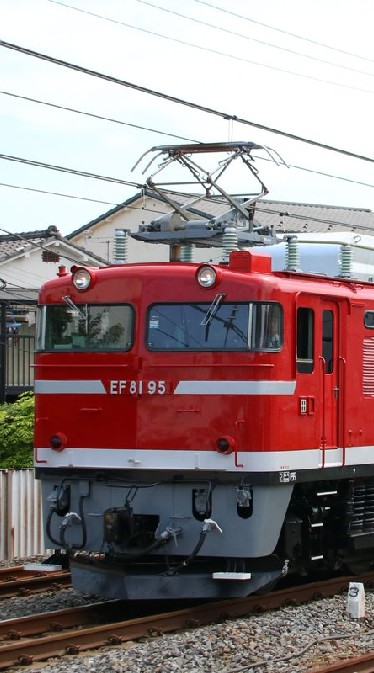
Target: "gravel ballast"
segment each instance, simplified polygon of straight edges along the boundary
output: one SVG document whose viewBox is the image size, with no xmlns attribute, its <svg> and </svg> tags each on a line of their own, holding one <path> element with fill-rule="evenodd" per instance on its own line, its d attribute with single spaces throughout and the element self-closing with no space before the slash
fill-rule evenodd
<svg viewBox="0 0 374 673">
<path fill-rule="evenodd" d="M 262 671 L 266 673 L 298 673 L 334 663 L 338 660 L 369 653 L 374 650 L 374 594 L 366 593 L 366 617 L 362 620 L 353 620 L 347 612 L 347 594 L 296 607 L 287 607 L 268 613 L 189 630 L 182 633 L 160 636 L 76 656 L 68 656 L 39 663 L 31 667 L 14 667 L 12 672 L 23 673 L 29 670 L 50 673 L 148 673 L 254 673 Z M 0 616 L 1 620 L 37 613 L 91 603 L 93 599 L 69 588 L 56 593 L 11 599 L 0 600 Z"/>
</svg>

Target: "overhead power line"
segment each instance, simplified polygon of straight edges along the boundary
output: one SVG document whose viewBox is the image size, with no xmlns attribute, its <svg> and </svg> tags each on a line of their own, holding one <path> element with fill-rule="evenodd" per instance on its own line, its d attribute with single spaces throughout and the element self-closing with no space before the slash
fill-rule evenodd
<svg viewBox="0 0 374 673">
<path fill-rule="evenodd" d="M 87 116 L 92 117 L 101 121 L 123 124 L 144 130 L 152 131 L 153 133 L 170 136 L 174 137 L 181 140 L 187 140 L 191 142 L 200 143 L 204 141 L 189 138 L 166 132 L 140 126 L 108 117 L 104 117 L 99 115 L 64 106 L 9 92 L 0 90 L 0 94 L 6 95 L 14 98 L 59 109 L 70 112 Z M 287 167 L 310 173 L 367 187 L 374 188 L 374 184 L 356 180 L 346 177 L 315 170 L 305 167 L 287 163 Z M 85 200 L 104 204 L 105 205 L 119 205 L 112 202 L 108 202 L 90 198 L 71 195 L 63 193 L 37 189 L 4 183 L 0 183 L 1 186 L 29 191 L 33 191 L 73 199 Z M 264 156 L 257 156 L 256 159 L 267 161 L 271 161 Z M 68 168 L 65 172 L 69 172 Z M 43 166 L 48 168 L 48 165 Z"/>
<path fill-rule="evenodd" d="M 187 140 L 191 142 L 200 143 L 204 141 L 192 139 L 158 130 L 139 126 L 131 123 L 121 121 L 116 119 L 95 114 L 37 99 L 5 91 L 0 90 L 0 94 L 6 95 L 14 98 L 24 100 L 28 102 L 44 105 L 49 107 L 87 116 L 92 117 L 101 121 L 123 124 L 133 127 L 151 131 L 157 134 L 171 136 L 181 140 Z M 70 195 L 65 193 L 55 192 L 5 183 L 0 183 L 0 186 L 43 193 L 49 195 L 54 195 L 66 198 L 82 200 L 100 203 L 106 205 L 119 205 L 115 203 L 85 197 Z M 305 167 L 287 163 L 287 167 L 310 173 L 367 187 L 374 188 L 374 184 L 356 180 L 346 177 L 315 170 Z M 255 158 L 264 161 L 271 161 L 264 156 L 258 156 Z M 49 169 L 49 165 L 45 164 L 44 167 Z M 63 172 L 69 172 L 69 169 Z"/>
<path fill-rule="evenodd" d="M 144 184 L 122 180 L 122 179 L 111 177 L 71 168 L 28 159 L 11 155 L 0 154 L 0 159 L 55 171 L 75 175 L 81 177 L 86 177 L 112 183 L 133 187 L 142 190 L 147 189 Z M 0 182 L 0 186 L 41 193 L 48 195 L 53 195 L 68 198 L 89 201 L 106 205 L 121 205 L 116 203 L 103 201 L 96 199 L 71 195 L 63 193 L 16 185 Z M 374 185 L 366 182 L 356 180 L 346 177 L 315 170 L 309 168 L 291 164 L 286 164 L 286 167 L 342 181 L 374 189 Z M 256 160 L 271 161 L 271 160 L 261 156 L 255 156 Z"/>
<path fill-rule="evenodd" d="M 311 222 L 318 224 L 324 224 L 333 227 L 341 227 L 348 228 L 352 230 L 360 230 L 367 231 L 373 228 L 367 225 L 356 223 L 349 223 L 336 220 L 332 220 L 325 218 L 321 218 L 295 213 L 291 213 L 285 210 L 274 209 L 270 207 L 268 208 L 261 208 L 260 213 L 264 213 L 278 215 L 282 218 L 286 217 L 290 219 L 305 221 L 306 223 Z M 267 203 L 266 202 L 262 202 L 263 205 Z"/>
<path fill-rule="evenodd" d="M 297 56 L 345 70 L 373 77 L 374 73 L 371 73 L 315 56 L 297 51 L 288 47 L 285 47 L 232 30 L 186 15 L 174 10 L 169 9 L 153 3 L 148 0 L 134 0 L 139 3 L 178 17 L 207 27 L 245 40 L 253 42 Z M 64 6 L 74 8 L 70 5 L 67 5 L 57 0 L 47 0 L 50 2 Z"/>
<path fill-rule="evenodd" d="M 100 204 L 107 205 L 118 205 L 118 204 L 90 198 L 77 196 L 64 193 L 51 191 L 40 189 L 0 182 L 0 186 L 10 188 L 17 189 L 25 191 L 29 191 L 43 194 L 57 196 L 72 199 L 87 201 Z"/>
<path fill-rule="evenodd" d="M 347 182 L 361 186 L 372 188 L 374 188 L 374 184 L 369 183 L 342 176 L 337 175 L 297 165 L 288 163 L 284 165 L 289 168 L 309 173 L 315 175 L 320 175 L 320 176 L 342 181 Z M 272 162 L 272 160 L 266 157 L 262 156 L 254 156 L 255 159 L 263 161 Z"/>
<path fill-rule="evenodd" d="M 45 168 L 59 172 L 73 174 L 82 177 L 92 178 L 112 183 L 120 184 L 140 189 L 144 188 L 144 184 L 126 181 L 121 179 L 78 170 L 57 165 L 49 164 L 35 160 L 31 160 L 11 155 L 0 154 L 0 159 L 21 163 L 37 167 Z"/>
<path fill-rule="evenodd" d="M 252 64 L 260 67 L 306 79 L 347 89 L 373 94 L 373 91 L 359 87 L 321 78 L 303 73 L 299 73 L 288 69 L 265 63 L 230 53 L 224 52 L 202 45 L 195 44 L 179 38 L 170 36 L 142 27 L 131 24 L 127 22 L 117 20 L 86 10 L 81 9 L 68 4 L 63 3 L 58 0 L 48 0 L 48 1 L 84 14 L 90 15 L 96 18 L 124 26 L 130 29 L 134 30 L 176 43 L 206 52 L 232 59 L 238 61 Z"/>
<path fill-rule="evenodd" d="M 216 10 L 243 20 L 265 27 L 269 29 L 305 42 L 339 53 L 362 60 L 373 64 L 374 60 L 330 45 L 294 33 L 251 18 L 213 4 L 204 0 L 192 0 L 195 2 L 207 6 Z"/>
<path fill-rule="evenodd" d="M 17 185 L 12 184 L 8 183 L 0 182 L 0 186 L 8 188 L 16 189 L 35 192 L 47 195 L 57 196 L 66 198 L 83 200 L 101 204 L 115 207 L 123 205 L 123 202 L 108 202 L 89 198 L 85 197 L 81 197 L 59 192 L 56 192 Z M 154 213 L 157 214 L 164 214 L 164 211 L 158 210 L 153 208 L 149 208 L 144 206 L 132 206 L 127 203 L 126 208 L 132 210 L 136 210 Z M 48 168 L 48 165 L 43 166 Z"/>
<path fill-rule="evenodd" d="M 155 133 L 161 135 L 175 138 L 179 140 L 183 140 L 193 142 L 199 142 L 199 141 L 186 137 L 148 127 L 143 126 L 109 117 L 102 116 L 97 114 L 49 102 L 40 100 L 34 98 L 13 93 L 8 91 L 0 90 L 0 94 L 15 98 L 20 99 L 58 109 L 75 113 L 96 119 L 130 127 Z"/>
<path fill-rule="evenodd" d="M 241 124 L 246 125 L 319 148 L 326 150 L 331 151 L 353 158 L 369 162 L 374 163 L 373 158 L 336 147 L 274 128 L 239 117 L 237 115 L 224 112 L 157 91 L 128 81 L 74 64 L 15 44 L 0 40 L 0 46 L 30 56 L 91 76 L 150 95 L 166 100 L 172 103 L 183 105 L 199 111 L 217 116 L 226 120 L 231 120 Z"/>
</svg>

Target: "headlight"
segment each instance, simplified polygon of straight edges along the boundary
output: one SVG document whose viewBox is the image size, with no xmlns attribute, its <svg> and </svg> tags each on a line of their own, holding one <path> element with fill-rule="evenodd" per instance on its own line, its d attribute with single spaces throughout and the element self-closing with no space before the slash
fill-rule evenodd
<svg viewBox="0 0 374 673">
<path fill-rule="evenodd" d="M 203 287 L 207 287 L 208 288 L 213 286 L 216 282 L 217 276 L 216 272 L 214 268 L 210 266 L 203 266 L 198 269 L 197 274 L 197 280 L 199 284 Z"/>
<path fill-rule="evenodd" d="M 92 277 L 90 273 L 87 269 L 81 268 L 74 272 L 72 278 L 74 286 L 79 290 L 83 291 L 88 289 L 92 283 Z"/>
</svg>

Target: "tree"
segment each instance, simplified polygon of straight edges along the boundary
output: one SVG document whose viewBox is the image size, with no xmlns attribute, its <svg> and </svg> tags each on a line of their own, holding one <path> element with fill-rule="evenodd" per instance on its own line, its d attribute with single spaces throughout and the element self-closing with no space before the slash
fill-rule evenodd
<svg viewBox="0 0 374 673">
<path fill-rule="evenodd" d="M 30 391 L 22 394 L 14 403 L 6 403 L 0 406 L 0 469 L 12 468 L 19 469 L 32 467 L 33 463 L 34 408 L 34 395 Z"/>
</svg>

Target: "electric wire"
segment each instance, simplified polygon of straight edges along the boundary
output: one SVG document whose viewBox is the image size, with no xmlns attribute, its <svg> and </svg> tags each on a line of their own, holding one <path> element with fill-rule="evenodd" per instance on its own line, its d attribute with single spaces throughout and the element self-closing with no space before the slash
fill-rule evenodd
<svg viewBox="0 0 374 673">
<path fill-rule="evenodd" d="M 102 116 L 94 113 L 80 110 L 66 106 L 64 106 L 30 97 L 17 94 L 8 91 L 0 90 L 0 94 L 46 106 L 82 115 L 96 119 L 131 127 L 136 129 L 148 131 L 156 134 L 175 138 L 181 140 L 198 143 L 200 141 L 183 136 L 168 132 L 163 131 L 149 127 L 142 126 L 134 123 L 127 122 L 114 118 Z"/>
<path fill-rule="evenodd" d="M 87 172 L 76 169 L 41 162 L 11 155 L 6 155 L 0 154 L 0 159 L 17 162 L 35 167 L 40 167 L 51 170 L 89 178 L 107 181 L 137 188 L 143 190 L 146 185 L 139 183 L 132 183 L 120 179 Z M 317 175 L 351 183 L 370 188 L 374 188 L 374 184 L 345 177 L 292 164 L 287 164 L 287 168 L 291 168 Z M 0 182 L 0 186 L 27 190 L 69 198 L 86 200 L 109 205 L 119 206 L 122 203 L 107 202 L 89 198 L 70 195 L 63 193 L 9 184 Z M 183 196 L 186 192 L 181 192 L 164 189 L 163 191 Z M 272 161 L 264 157 L 255 156 L 256 160 Z M 190 196 L 197 196 L 191 192 Z"/>
<path fill-rule="evenodd" d="M 59 172 L 71 174 L 81 177 L 91 178 L 117 184 L 133 187 L 139 189 L 144 189 L 144 184 L 126 181 L 119 178 L 113 178 L 115 177 L 101 175 L 85 171 L 78 170 L 61 166 L 24 158 L 11 155 L 0 154 L 0 159 L 32 166 L 37 167 L 45 168 Z"/>
<path fill-rule="evenodd" d="M 201 141 L 170 133 L 151 128 L 143 127 L 138 125 L 91 113 L 41 100 L 6 91 L 0 90 L 0 94 L 5 95 L 30 102 L 68 111 L 72 113 L 85 115 L 100 120 L 127 125 L 133 127 L 143 130 L 151 131 L 158 134 L 174 137 L 181 140 L 186 140 L 195 143 L 201 143 Z M 89 201 L 106 205 L 120 205 L 119 203 L 66 194 L 67 193 L 56 192 L 28 187 L 24 187 L 0 182 L 0 186 L 37 192 L 73 199 Z M 374 188 L 372 184 L 316 170 L 288 163 L 286 167 L 310 173 L 367 187 Z M 254 158 L 265 161 L 270 161 L 268 158 L 257 156 Z"/>
<path fill-rule="evenodd" d="M 108 180 L 107 176 L 102 176 L 92 173 L 83 172 L 78 170 L 26 159 L 19 157 L 9 156 L 0 154 L 0 159 L 15 161 L 36 167 L 40 167 L 53 170 L 60 170 L 65 173 L 102 180 Z M 123 203 L 115 203 L 103 201 L 56 192 L 9 184 L 0 182 L 0 186 L 35 192 L 50 195 L 74 199 L 80 199 L 117 207 L 120 207 Z M 342 181 L 373 189 L 374 185 L 370 183 L 311 169 L 304 167 L 291 164 L 288 164 L 287 167 L 336 180 Z M 128 205 L 129 209 L 160 214 L 164 212 L 153 208 L 149 208 L 142 205 L 141 207 Z M 169 193 L 173 196 L 177 195 L 183 197 L 189 196 L 196 197 L 196 193 L 187 194 L 184 192 L 175 191 L 164 189 L 165 193 Z M 130 183 L 130 186 L 135 186 L 145 192 L 150 191 L 142 184 L 134 183 Z M 256 156 L 256 160 L 270 161 L 269 159 L 260 156 Z M 108 178 L 112 182 L 117 182 L 117 178 Z M 124 181 L 119 180 L 120 184 L 129 184 Z M 217 204 L 220 201 L 216 200 Z"/>
<path fill-rule="evenodd" d="M 328 218 L 320 218 L 313 216 L 306 215 L 288 212 L 286 209 L 274 209 L 265 207 L 260 209 L 258 212 L 263 213 L 279 215 L 280 218 L 288 218 L 307 222 L 312 222 L 316 224 L 324 224 L 333 227 L 341 227 L 348 228 L 352 231 L 355 231 L 356 229 L 368 231 L 374 228 L 369 225 L 365 225 L 351 222 L 350 223 L 327 219 Z M 289 231 L 286 227 L 284 230 Z"/>
<path fill-rule="evenodd" d="M 124 205 L 124 202 L 113 202 L 101 201 L 96 199 L 92 199 L 85 197 L 81 197 L 64 193 L 38 189 L 29 187 L 0 182 L 0 186 L 8 188 L 16 189 L 35 192 L 47 195 L 51 195 L 56 196 L 73 199 L 78 199 L 86 201 L 91 201 L 95 203 L 117 207 Z M 136 206 L 126 205 L 127 209 L 149 212 L 162 215 L 165 211 L 158 210 L 153 208 L 149 208 L 144 206 Z"/>
<path fill-rule="evenodd" d="M 346 182 L 353 184 L 370 188 L 374 188 L 374 184 L 358 180 L 344 176 L 341 176 L 310 168 L 301 166 L 294 164 L 287 163 L 286 167 L 316 175 Z M 253 158 L 262 161 L 271 162 L 272 160 L 266 157 L 254 155 Z"/>
<path fill-rule="evenodd" d="M 46 190 L 29 187 L 18 185 L 8 183 L 0 182 L 0 186 L 3 187 L 39 193 L 39 194 L 50 195 L 66 198 L 91 202 L 111 206 L 120 205 L 120 204 L 91 198 L 78 196 L 64 193 Z"/>
<path fill-rule="evenodd" d="M 299 73 L 291 70 L 273 65 L 262 63 L 256 60 L 243 57 L 186 41 L 178 38 L 165 35 L 156 31 L 133 25 L 129 23 L 112 19 L 99 14 L 63 3 L 58 0 L 47 0 L 50 2 L 81 13 L 87 14 L 99 19 L 122 25 L 132 30 L 137 31 L 169 41 L 206 52 L 245 63 L 249 63 L 253 65 L 305 79 L 365 93 L 374 94 L 374 91 L 360 87 L 337 82 L 330 80 L 303 73 Z"/>
<path fill-rule="evenodd" d="M 255 24 L 294 38 L 339 53 L 368 62 L 373 63 L 374 59 L 369 58 L 326 44 L 297 34 L 280 28 L 251 18 L 213 4 L 204 0 L 191 0 L 197 3 L 207 6 L 216 10 L 235 17 Z"/>
<path fill-rule="evenodd" d="M 75 64 L 59 59 L 50 56 L 0 39 L 0 46 L 42 60 L 91 76 L 150 95 L 166 100 L 169 102 L 182 105 L 201 112 L 214 115 L 229 121 L 231 120 L 237 123 L 249 126 L 316 147 L 368 162 L 374 163 L 374 159 L 370 157 L 336 147 L 310 139 L 295 134 L 254 122 L 230 113 L 220 111 L 216 109 L 186 100 L 140 85 Z"/>
<path fill-rule="evenodd" d="M 215 25 L 209 22 L 186 15 L 174 10 L 169 9 L 153 3 L 148 0 L 136 0 L 134 1 L 161 11 L 213 29 L 231 35 L 275 49 L 318 62 L 349 71 L 373 77 L 374 73 L 364 71 L 315 56 L 299 52 L 288 47 L 284 47 L 235 31 Z M 50 2 L 64 6 L 72 7 L 56 0 L 47 0 Z"/>
</svg>

